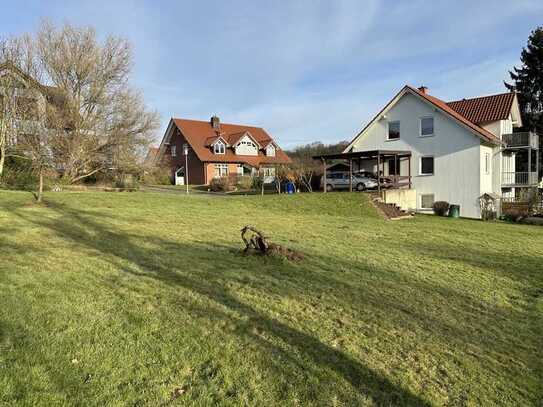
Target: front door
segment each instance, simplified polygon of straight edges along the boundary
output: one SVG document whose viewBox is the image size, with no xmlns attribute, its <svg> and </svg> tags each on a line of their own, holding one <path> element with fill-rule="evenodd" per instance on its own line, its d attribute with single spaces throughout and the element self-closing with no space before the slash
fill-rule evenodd
<svg viewBox="0 0 543 407">
<path fill-rule="evenodd" d="M 184 185 L 185 183 L 185 172 L 184 167 L 180 167 L 175 173 L 175 185 Z"/>
</svg>

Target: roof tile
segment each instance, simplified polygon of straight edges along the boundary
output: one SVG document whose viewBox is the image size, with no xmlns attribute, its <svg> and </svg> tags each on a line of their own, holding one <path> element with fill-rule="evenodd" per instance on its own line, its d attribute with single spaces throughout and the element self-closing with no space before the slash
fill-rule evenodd
<svg viewBox="0 0 543 407">
<path fill-rule="evenodd" d="M 447 105 L 460 114 L 475 124 L 482 124 L 500 120 L 504 120 L 508 118 L 511 110 L 515 95 L 513 92 L 506 93 L 455 101 L 447 102 Z"/>
<path fill-rule="evenodd" d="M 267 156 L 259 150 L 257 156 L 238 155 L 234 154 L 233 149 L 227 148 L 225 154 L 214 154 L 208 146 L 209 141 L 218 137 L 216 130 L 212 128 L 209 121 L 203 121 L 173 118 L 173 122 L 187 140 L 201 161 L 206 162 L 216 162 L 245 163 L 257 167 L 263 164 L 287 164 L 291 162 L 290 158 L 281 149 L 277 149 L 275 157 Z M 273 140 L 263 128 L 250 126 L 220 123 L 220 135 L 227 140 L 230 145 L 233 140 L 239 139 L 247 130 L 251 135 L 261 146 L 268 144 Z"/>
</svg>

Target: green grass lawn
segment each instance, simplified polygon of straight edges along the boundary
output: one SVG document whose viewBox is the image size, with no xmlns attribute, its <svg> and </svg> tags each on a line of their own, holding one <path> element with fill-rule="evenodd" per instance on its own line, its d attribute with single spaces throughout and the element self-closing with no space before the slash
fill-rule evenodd
<svg viewBox="0 0 543 407">
<path fill-rule="evenodd" d="M 278 405 L 541 405 L 543 374 L 543 227 L 420 216 L 400 222 L 384 222 L 371 208 L 365 195 L 344 193 L 216 198 L 148 193 L 46 193 L 44 206 L 35 205 L 29 193 L 0 192 L 0 404 L 81 405 Z M 240 228 L 248 222 L 267 232 L 273 241 L 304 252 L 305 260 L 297 264 L 275 257 L 241 256 Z"/>
</svg>

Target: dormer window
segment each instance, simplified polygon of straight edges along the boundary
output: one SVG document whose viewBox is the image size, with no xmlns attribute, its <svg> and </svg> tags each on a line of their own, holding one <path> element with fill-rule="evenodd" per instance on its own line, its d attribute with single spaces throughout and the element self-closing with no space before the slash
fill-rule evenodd
<svg viewBox="0 0 543 407">
<path fill-rule="evenodd" d="M 270 144 L 266 147 L 265 152 L 266 156 L 274 157 L 276 154 L 276 150 L 274 145 L 272 144 Z"/>
<path fill-rule="evenodd" d="M 221 142 L 216 142 L 213 147 L 214 149 L 214 153 L 217 154 L 225 154 L 225 144 Z"/>
</svg>

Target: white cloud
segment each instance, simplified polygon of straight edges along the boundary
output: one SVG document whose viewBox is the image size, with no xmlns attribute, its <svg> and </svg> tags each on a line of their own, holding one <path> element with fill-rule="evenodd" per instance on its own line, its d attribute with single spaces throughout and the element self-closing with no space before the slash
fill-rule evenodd
<svg viewBox="0 0 543 407">
<path fill-rule="evenodd" d="M 133 82 L 144 91 L 148 104 L 162 113 L 164 128 L 170 116 L 176 116 L 206 119 L 215 112 L 225 120 L 260 125 L 268 129 L 285 146 L 316 140 L 333 141 L 350 138 L 404 83 L 428 85 L 436 96 L 448 99 L 501 91 L 509 68 L 518 62 L 518 57 L 530 31 L 543 20 L 543 2 L 528 0 L 514 1 L 414 1 L 407 2 L 343 0 L 332 1 L 301 0 L 293 2 L 209 1 L 162 1 L 104 0 L 68 2 L 57 0 L 10 11 L 9 19 L 39 20 L 29 9 L 35 8 L 43 16 L 52 16 L 60 22 L 68 20 L 78 24 L 93 24 L 100 33 L 112 33 L 127 37 L 134 43 L 136 55 Z"/>
</svg>

